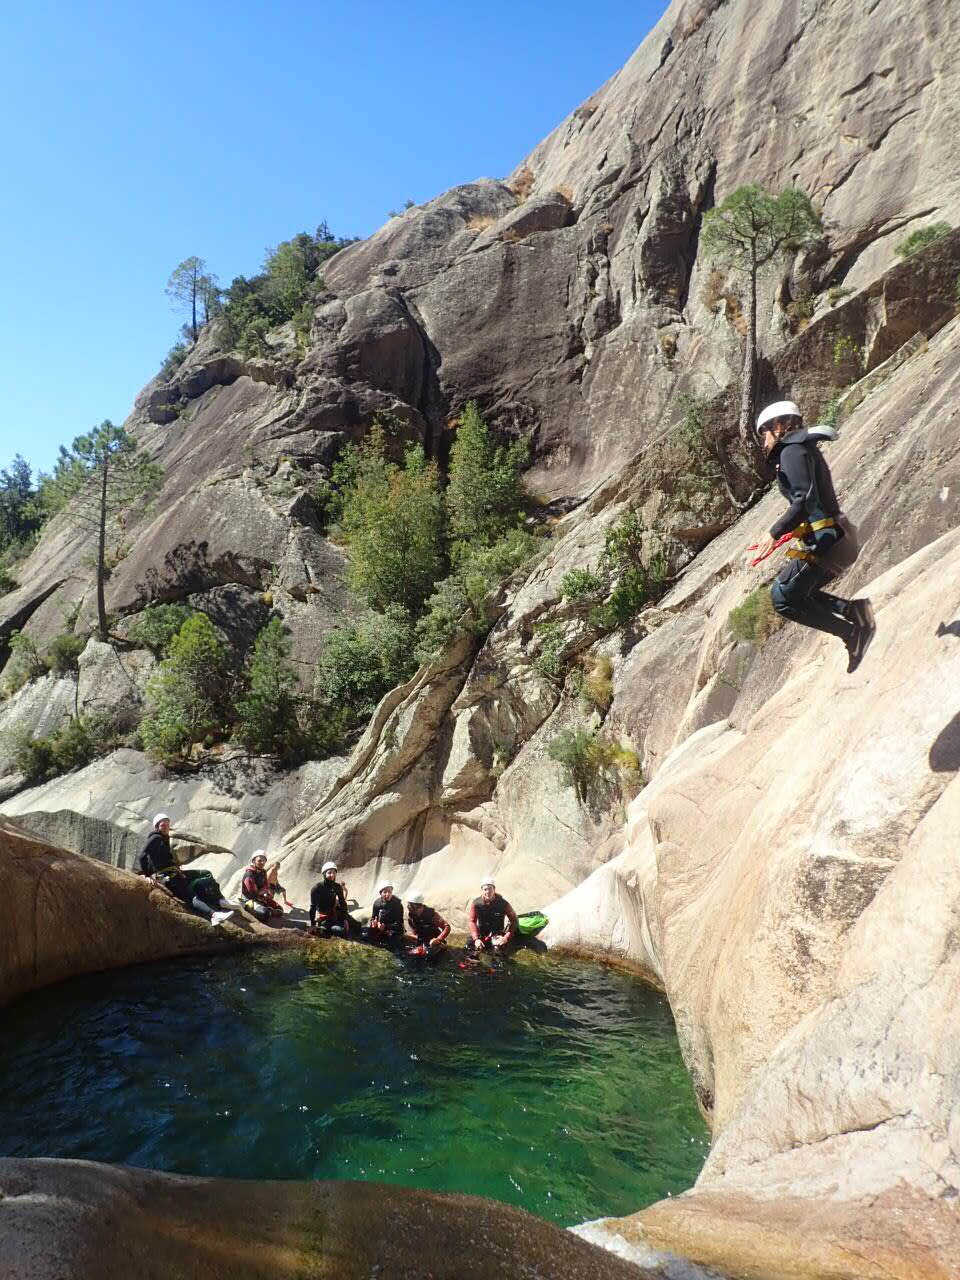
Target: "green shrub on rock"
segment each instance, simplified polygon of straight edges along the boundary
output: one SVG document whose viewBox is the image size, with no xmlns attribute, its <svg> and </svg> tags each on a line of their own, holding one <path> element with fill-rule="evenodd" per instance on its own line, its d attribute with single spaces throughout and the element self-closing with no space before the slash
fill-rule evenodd
<svg viewBox="0 0 960 1280">
<path fill-rule="evenodd" d="M 760 586 L 749 594 L 743 602 L 732 610 L 728 617 L 728 628 L 737 639 L 748 641 L 759 649 L 783 624 L 783 620 L 774 609 L 768 587 Z"/>
<path fill-rule="evenodd" d="M 46 781 L 86 765 L 97 756 L 112 748 L 117 741 L 109 717 L 73 717 L 62 725 L 49 737 L 34 738 L 26 731 L 15 732 L 11 737 L 10 754 L 14 768 L 23 775 L 31 785 Z"/>
<path fill-rule="evenodd" d="M 328 714 L 339 708 L 345 712 L 349 727 L 369 718 L 385 693 L 408 678 L 417 667 L 413 652 L 413 626 L 409 615 L 401 606 L 391 605 L 382 614 L 370 610 L 352 623 L 335 629 L 327 637 L 318 663 L 314 689 L 314 698 L 317 706 Z"/>
<path fill-rule="evenodd" d="M 236 736 L 249 750 L 272 754 L 285 759 L 295 758 L 302 752 L 304 743 L 298 717 L 298 699 L 296 693 L 296 676 L 288 661 L 291 649 L 291 642 L 280 618 L 273 618 L 262 628 L 257 637 L 249 666 L 246 693 L 237 700 L 236 709 L 237 717 Z"/>
<path fill-rule="evenodd" d="M 205 614 L 197 612 L 185 621 L 169 646 L 169 655 L 160 665 L 148 683 L 146 693 L 147 712 L 141 722 L 140 734 L 146 753 L 165 763 L 171 763 L 183 757 L 192 745 L 210 735 L 215 737 L 221 733 L 225 723 L 230 679 L 228 647 Z"/>
<path fill-rule="evenodd" d="M 195 612 L 189 606 L 177 604 L 152 604 L 147 606 L 134 624 L 129 629 L 128 636 L 131 642 L 138 647 L 146 648 L 157 658 L 164 657 L 172 640 L 176 636 L 183 624 Z"/>
<path fill-rule="evenodd" d="M 920 251 L 932 243 L 950 233 L 952 229 L 949 223 L 942 221 L 914 230 L 896 245 L 896 251 L 899 256 L 906 258 Z"/>
<path fill-rule="evenodd" d="M 608 806 L 618 789 L 633 794 L 644 784 L 636 753 L 598 732 L 579 728 L 569 728 L 561 731 L 548 745 L 548 756 L 559 765 L 565 785 L 572 787 L 581 803 L 586 803 L 597 810 Z"/>
<path fill-rule="evenodd" d="M 78 672 L 78 660 L 87 643 L 86 636 L 67 631 L 59 634 L 52 640 L 44 660 L 50 671 L 57 675 L 65 675 Z"/>
</svg>

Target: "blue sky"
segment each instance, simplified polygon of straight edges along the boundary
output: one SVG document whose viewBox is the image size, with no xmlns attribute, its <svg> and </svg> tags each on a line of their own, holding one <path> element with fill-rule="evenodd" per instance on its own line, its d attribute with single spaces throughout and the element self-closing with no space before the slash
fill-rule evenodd
<svg viewBox="0 0 960 1280">
<path fill-rule="evenodd" d="M 37 467 L 49 467 L 59 446 L 107 416 L 120 423 L 176 338 L 179 322 L 163 292 L 169 273 L 183 258 L 197 253 L 226 284 L 236 274 L 254 274 L 268 248 L 325 218 L 336 234 L 367 236 L 408 199 L 421 202 L 462 181 L 504 174 L 625 62 L 666 8 L 666 0 L 555 0 L 550 6 L 490 0 L 481 6 L 417 3 L 316 4 L 305 0 L 90 3 L 85 0 L 9 0 L 0 16 L 0 110 L 5 194 L 0 199 L 0 224 L 7 251 L 0 311 L 0 468 L 18 451 Z"/>
</svg>

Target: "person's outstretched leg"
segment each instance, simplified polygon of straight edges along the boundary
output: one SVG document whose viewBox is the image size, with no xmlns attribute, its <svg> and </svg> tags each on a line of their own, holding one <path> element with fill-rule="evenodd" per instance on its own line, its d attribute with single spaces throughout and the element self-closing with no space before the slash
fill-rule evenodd
<svg viewBox="0 0 960 1280">
<path fill-rule="evenodd" d="M 867 600 L 850 601 L 826 592 L 821 587 L 835 575 L 814 561 L 797 560 L 781 570 L 771 587 L 771 597 L 774 608 L 779 615 L 804 626 L 836 636 L 843 641 L 848 653 L 848 672 L 852 672 L 859 665 L 874 633 L 873 613 Z"/>
</svg>

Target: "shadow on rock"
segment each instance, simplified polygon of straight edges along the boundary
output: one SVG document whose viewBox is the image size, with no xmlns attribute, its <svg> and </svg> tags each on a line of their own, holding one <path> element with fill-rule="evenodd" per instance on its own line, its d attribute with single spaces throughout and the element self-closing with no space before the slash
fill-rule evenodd
<svg viewBox="0 0 960 1280">
<path fill-rule="evenodd" d="M 960 769 L 960 713 L 957 713 L 940 732 L 930 748 L 929 757 L 930 768 L 936 772 L 952 772 Z"/>
</svg>

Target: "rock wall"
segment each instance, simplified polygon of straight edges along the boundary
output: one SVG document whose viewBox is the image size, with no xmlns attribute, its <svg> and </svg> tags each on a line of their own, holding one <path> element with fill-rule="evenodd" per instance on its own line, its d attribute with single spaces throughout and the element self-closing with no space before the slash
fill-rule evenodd
<svg viewBox="0 0 960 1280">
<path fill-rule="evenodd" d="M 0 1005 L 26 991 L 72 976 L 124 965 L 224 949 L 248 942 L 277 941 L 280 935 L 237 913 L 232 922 L 213 928 L 150 881 L 45 843 L 8 819 L 0 817 L 0 872 L 4 886 L 5 925 L 0 941 Z"/>
<path fill-rule="evenodd" d="M 945 853 L 956 818 L 958 586 L 960 334 L 955 312 L 960 231 L 901 264 L 894 248 L 906 231 L 960 214 L 960 33 L 948 5 L 915 0 L 908 12 L 873 0 L 685 1 L 674 4 L 631 60 L 503 181 L 469 183 L 405 213 L 330 262 L 307 344 L 279 330 L 266 360 L 242 359 L 211 325 L 172 383 L 146 387 L 128 423 L 166 468 L 159 504 L 132 520 L 107 601 L 124 627 L 150 599 L 203 602 L 229 632 L 239 659 L 268 608 L 284 616 L 306 673 L 328 629 L 349 613 L 342 551 L 323 536 L 312 491 L 339 449 L 386 409 L 443 462 L 448 420 L 474 397 L 503 435 L 526 435 L 534 448 L 530 482 L 557 523 L 549 552 L 498 595 L 489 636 L 462 640 L 384 700 L 352 756 L 280 778 L 257 764 L 173 780 L 129 750 L 6 802 L 6 810 L 61 825 L 111 860 L 157 807 L 172 811 L 229 886 L 255 846 L 282 852 L 286 886 L 301 901 L 326 857 L 337 858 L 361 901 L 388 872 L 402 895 L 420 888 L 458 922 L 482 872 L 522 908 L 549 905 L 551 944 L 628 962 L 669 993 L 691 1077 L 718 1139 L 696 1190 L 615 1228 L 629 1237 L 641 1229 L 740 1276 L 956 1275 L 957 1067 L 950 1030 L 956 1004 L 956 881 Z M 781 508 L 773 494 L 739 518 L 753 482 L 733 434 L 739 281 L 701 260 L 702 214 L 746 180 L 806 188 L 825 214 L 826 239 L 761 281 L 761 396 L 799 398 L 810 418 L 852 382 L 842 434 L 827 457 L 865 548 L 840 590 L 873 596 L 880 629 L 862 669 L 848 679 L 838 644 L 786 626 L 759 647 L 729 634 L 728 615 L 774 568 L 746 569 L 742 553 Z M 564 572 L 596 563 L 608 528 L 635 509 L 669 565 L 670 591 L 626 628 L 604 637 L 558 595 Z M 20 626 L 45 643 L 74 602 L 91 618 L 87 541 L 61 516 L 23 567 L 20 589 L 0 598 L 0 640 Z M 584 803 L 561 779 L 548 746 L 568 726 L 599 728 L 638 755 L 647 784 L 628 811 Z M 536 664 L 545 619 L 561 624 L 565 664 L 602 652 L 612 663 L 612 703 L 590 711 Z M 724 473 L 705 484 L 673 450 L 682 391 L 709 397 L 699 448 L 719 451 Z M 3 716 L 45 728 L 68 713 L 70 687 L 49 682 L 19 695 Z M 90 650 L 89 697 L 101 690 L 110 656 Z"/>
</svg>

